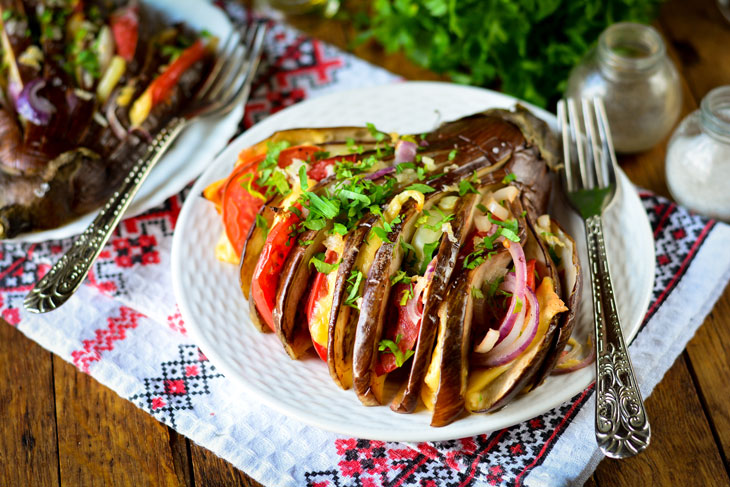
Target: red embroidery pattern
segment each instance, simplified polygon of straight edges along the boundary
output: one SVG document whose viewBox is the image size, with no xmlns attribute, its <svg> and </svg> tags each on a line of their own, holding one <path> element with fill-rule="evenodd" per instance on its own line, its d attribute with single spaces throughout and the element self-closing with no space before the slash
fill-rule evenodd
<svg viewBox="0 0 730 487">
<path fill-rule="evenodd" d="M 143 315 L 127 307 L 120 307 L 121 314 L 117 317 L 112 317 L 108 318 L 106 327 L 96 330 L 94 338 L 83 341 L 83 349 L 74 351 L 71 354 L 74 365 L 84 372 L 88 373 L 90 364 L 101 359 L 101 352 L 114 350 L 115 342 L 126 339 L 126 330 L 136 328 L 138 324 L 138 319 Z"/>
</svg>

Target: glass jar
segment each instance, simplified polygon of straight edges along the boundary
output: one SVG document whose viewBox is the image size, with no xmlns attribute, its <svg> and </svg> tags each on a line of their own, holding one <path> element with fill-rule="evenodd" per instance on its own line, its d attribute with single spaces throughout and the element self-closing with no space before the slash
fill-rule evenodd
<svg viewBox="0 0 730 487">
<path fill-rule="evenodd" d="M 665 166 L 667 183 L 671 194 L 676 201 L 692 210 L 710 217 L 730 221 L 730 152 L 730 85 L 712 89 L 703 99 L 699 109 L 687 116 L 676 129 L 669 142 Z"/>
<path fill-rule="evenodd" d="M 584 97 L 592 98 L 596 96 L 603 97 L 616 151 L 623 153 L 639 152 L 653 147 L 669 133 L 680 114 L 682 97 L 681 86 L 676 68 L 667 56 L 664 43 L 658 32 L 650 26 L 633 23 L 618 23 L 610 26 L 600 35 L 597 46 L 571 71 L 567 85 L 566 96 L 575 98 Z"/>
</svg>

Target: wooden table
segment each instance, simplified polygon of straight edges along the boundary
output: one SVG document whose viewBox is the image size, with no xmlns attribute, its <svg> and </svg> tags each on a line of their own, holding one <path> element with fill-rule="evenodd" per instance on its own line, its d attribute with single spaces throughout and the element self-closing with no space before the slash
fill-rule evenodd
<svg viewBox="0 0 730 487">
<path fill-rule="evenodd" d="M 175 486 L 260 485 L 238 470 L 182 436 L 30 340 L 5 322 L 0 327 L 0 486 L 170 485 Z M 611 486 L 664 485 L 730 485 L 730 353 L 730 289 L 726 289 L 710 316 L 646 402 L 652 425 L 652 445 L 643 455 L 623 461 L 604 460 L 587 485 Z M 695 109 L 703 96 L 713 87 L 730 84 L 730 25 L 721 16 L 713 0 L 690 1 L 671 0 L 663 7 L 656 25 L 666 37 L 670 52 L 682 74 L 685 98 L 683 115 Z M 667 196 L 663 165 L 666 143 L 662 143 L 648 153 L 621 159 L 621 165 L 634 183 Z M 397 55 L 386 55 L 374 45 L 357 47 L 355 54 L 410 79 L 441 79 L 432 73 L 416 67 Z M 311 34 L 342 47 L 346 46 L 350 31 L 336 23 L 325 23 L 313 18 L 297 18 L 296 25 Z"/>
</svg>

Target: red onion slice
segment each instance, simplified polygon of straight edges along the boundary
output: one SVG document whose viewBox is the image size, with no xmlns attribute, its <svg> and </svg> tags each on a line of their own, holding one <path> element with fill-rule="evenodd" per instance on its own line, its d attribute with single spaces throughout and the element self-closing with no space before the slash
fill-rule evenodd
<svg viewBox="0 0 730 487">
<path fill-rule="evenodd" d="M 594 362 L 596 355 L 595 347 L 589 338 L 586 344 L 588 351 L 587 355 L 581 359 L 578 359 L 582 347 L 576 344 L 572 350 L 568 352 L 563 352 L 558 362 L 552 372 L 552 374 L 557 375 L 572 372 L 584 368 Z"/>
<path fill-rule="evenodd" d="M 121 140 L 125 139 L 127 135 L 127 130 L 123 127 L 121 123 L 118 119 L 115 112 L 116 104 L 110 102 L 107 107 L 105 111 L 105 115 L 108 122 L 112 131 L 117 138 Z"/>
<path fill-rule="evenodd" d="M 424 276 L 419 278 L 413 290 L 413 296 L 406 302 L 406 312 L 409 319 L 412 323 L 419 323 L 422 318 L 423 311 L 425 304 L 423 301 L 425 297 L 425 290 L 432 279 L 435 269 L 437 258 L 435 256 L 428 265 Z"/>
<path fill-rule="evenodd" d="M 512 331 L 519 315 L 515 310 L 518 299 L 524 301 L 525 289 L 526 291 L 527 273 L 526 260 L 523 249 L 519 243 L 510 241 L 508 249 L 512 257 L 515 268 L 515 272 L 513 280 L 508 274 L 502 286 L 502 289 L 512 294 L 507 312 L 502 322 L 498 328 L 500 333 L 497 344 L 501 343 Z M 474 351 L 478 353 L 485 353 L 490 350 L 489 344 L 483 340 L 475 347 Z"/>
<path fill-rule="evenodd" d="M 381 169 L 365 176 L 364 179 L 369 180 L 374 180 L 391 173 L 395 171 L 395 167 L 387 167 L 382 169 Z"/>
<path fill-rule="evenodd" d="M 412 162 L 416 155 L 418 147 L 416 143 L 408 141 L 403 140 L 399 140 L 396 144 L 395 149 L 394 159 L 394 163 L 397 164 L 405 162 Z"/>
<path fill-rule="evenodd" d="M 39 95 L 39 91 L 46 86 L 46 81 L 40 78 L 36 78 L 26 84 L 17 99 L 16 104 L 16 111 L 23 117 L 30 122 L 36 125 L 46 125 L 49 123 L 51 116 L 55 111 L 55 107 L 45 98 Z"/>
<path fill-rule="evenodd" d="M 510 333 L 510 337 L 498 344 L 484 356 L 484 360 L 480 360 L 480 365 L 488 367 L 494 367 L 503 365 L 513 360 L 525 350 L 533 341 L 536 336 L 539 323 L 539 305 L 535 294 L 529 287 L 525 295 L 530 311 L 530 316 L 521 333 L 513 340 L 511 339 L 516 333 Z M 520 313 L 524 321 L 525 315 L 525 308 L 528 306 L 524 306 Z M 513 327 L 519 330 L 520 327 Z"/>
</svg>

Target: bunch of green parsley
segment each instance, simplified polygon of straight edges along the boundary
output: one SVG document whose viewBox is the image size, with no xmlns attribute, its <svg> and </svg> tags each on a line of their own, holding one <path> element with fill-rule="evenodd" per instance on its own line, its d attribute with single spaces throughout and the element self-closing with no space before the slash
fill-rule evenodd
<svg viewBox="0 0 730 487">
<path fill-rule="evenodd" d="M 662 0 L 375 0 L 368 15 L 359 16 L 361 32 L 359 39 L 375 38 L 390 52 L 402 49 L 411 60 L 438 73 L 447 73 L 454 82 L 494 88 L 544 107 L 558 99 L 564 88 L 570 69 L 577 64 L 607 26 L 618 21 L 651 22 Z"/>
</svg>

